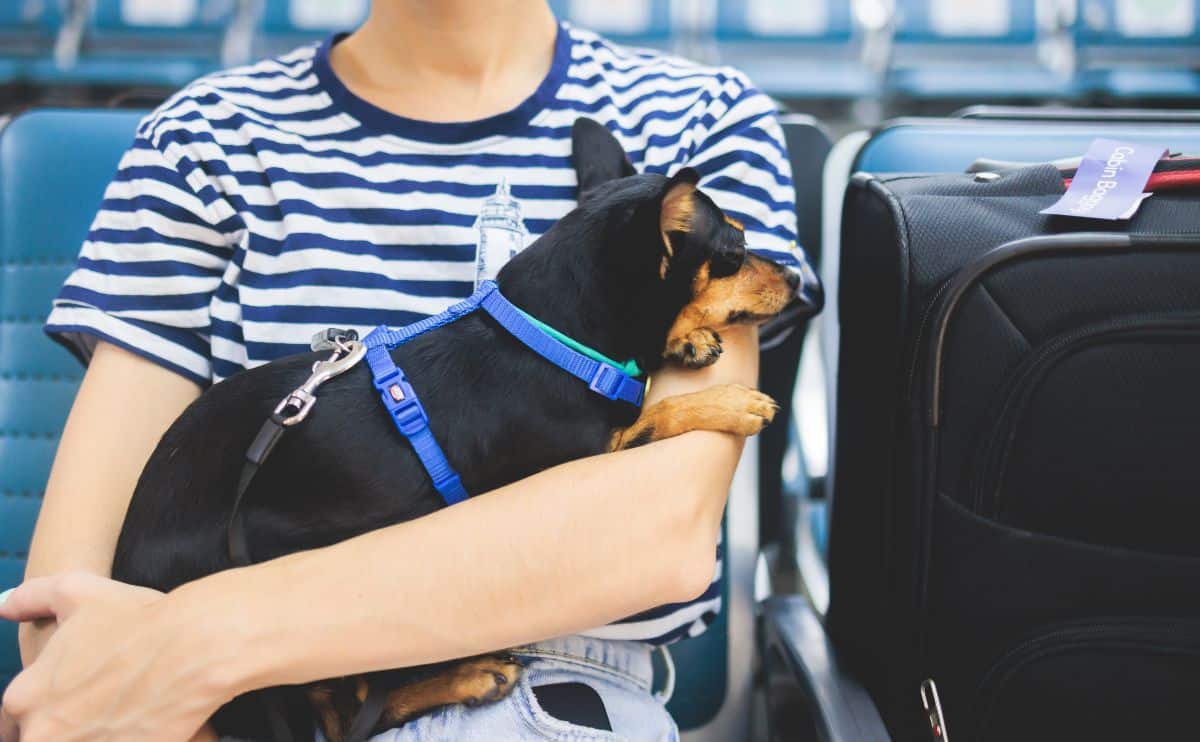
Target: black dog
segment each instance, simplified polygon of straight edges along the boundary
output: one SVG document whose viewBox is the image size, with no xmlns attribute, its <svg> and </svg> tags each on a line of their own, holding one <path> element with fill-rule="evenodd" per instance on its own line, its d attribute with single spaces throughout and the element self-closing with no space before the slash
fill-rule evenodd
<svg viewBox="0 0 1200 742">
<path fill-rule="evenodd" d="M 721 353 L 720 326 L 764 321 L 784 309 L 795 293 L 797 280 L 779 266 L 747 254 L 742 230 L 695 187 L 697 173 L 687 168 L 672 178 L 635 173 L 618 142 L 599 124 L 582 118 L 573 128 L 574 163 L 579 179 L 580 205 L 499 272 L 498 285 L 511 302 L 555 328 L 615 359 L 634 358 L 647 372 L 660 368 L 666 358 L 694 368 L 713 363 Z M 770 397 L 740 386 L 724 386 L 664 401 L 641 412 L 624 402 L 607 400 L 525 347 L 483 312 L 476 312 L 399 347 L 391 355 L 410 378 L 430 416 L 432 430 L 470 493 L 485 492 L 563 462 L 705 428 L 752 436 L 771 420 L 776 408 Z M 263 561 L 293 552 L 321 547 L 382 527 L 426 515 L 444 506 L 426 472 L 380 403 L 364 363 L 324 384 L 310 416 L 282 439 L 249 488 L 242 511 L 252 560 Z M 164 591 L 233 565 L 226 551 L 226 531 L 246 449 L 279 400 L 305 380 L 313 363 L 327 353 L 288 357 L 236 375 L 204 392 L 167 431 L 141 475 L 117 546 L 113 577 Z M 291 722 L 299 739 L 312 736 L 314 716 L 332 742 L 341 741 L 370 684 L 386 683 L 390 693 L 376 733 L 440 705 L 495 700 L 513 688 L 520 666 L 503 656 L 484 656 L 457 662 L 314 684 L 305 697 L 293 691 L 290 707 L 306 711 Z M 222 734 L 253 738 L 271 737 L 261 706 L 242 697 L 223 708 L 212 721 Z"/>
</svg>

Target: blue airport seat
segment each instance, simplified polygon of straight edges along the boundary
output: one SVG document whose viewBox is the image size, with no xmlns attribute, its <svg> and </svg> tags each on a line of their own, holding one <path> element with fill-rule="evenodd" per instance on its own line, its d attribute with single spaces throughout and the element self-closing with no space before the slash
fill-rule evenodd
<svg viewBox="0 0 1200 742">
<path fill-rule="evenodd" d="M 52 52 L 56 31 L 61 21 L 59 6 L 55 0 L 8 0 L 0 5 L 0 84 L 13 82 L 23 78 L 31 61 L 49 56 Z"/>
<path fill-rule="evenodd" d="M 569 22 L 576 26 L 597 32 L 617 43 L 628 46 L 670 49 L 673 39 L 673 28 L 671 20 L 670 0 L 622 0 L 598 2 L 594 0 L 549 0 L 550 7 L 558 18 Z"/>
<path fill-rule="evenodd" d="M 851 3 L 844 0 L 814 0 L 805 4 L 788 0 L 718 0 L 715 35 L 719 60 L 744 71 L 759 88 L 772 95 L 789 98 L 855 99 L 880 93 L 879 78 L 860 58 L 861 36 L 851 12 Z"/>
<path fill-rule="evenodd" d="M 1188 99 L 1200 96 L 1200 68 L 1196 65 L 1200 55 L 1200 0 L 1163 0 L 1159 2 L 1118 2 L 1114 0 L 1081 0 L 1081 16 L 1077 45 L 1084 86 L 1090 92 L 1121 99 Z"/>
<path fill-rule="evenodd" d="M 977 158 L 1023 162 L 1039 162 L 1081 156 L 1095 137 L 1106 137 L 1131 142 L 1160 143 L 1174 151 L 1200 154 L 1200 128 L 1194 124 L 1145 124 L 1134 121 L 1020 121 L 900 119 L 882 127 L 859 152 L 854 169 L 874 173 L 918 173 L 963 172 Z"/>
<path fill-rule="evenodd" d="M 74 59 L 43 59 L 31 66 L 30 77 L 36 82 L 50 84 L 143 86 L 178 88 L 196 78 L 221 67 L 223 39 L 238 7 L 238 0 L 96 0 L 85 26 L 78 52 Z"/>
<path fill-rule="evenodd" d="M 254 44 L 254 58 L 259 59 L 285 53 L 306 44 L 317 43 L 333 33 L 353 30 L 364 21 L 369 10 L 369 0 L 266 0 Z"/>
<path fill-rule="evenodd" d="M 1038 57 L 1039 31 L 1037 19 L 1037 0 L 987 0 L 974 4 L 951 0 L 898 0 L 893 40 L 894 48 L 888 87 L 903 96 L 921 99 L 942 98 L 1053 98 L 1074 95 L 1075 79 L 1069 72 L 1055 72 L 1040 63 Z"/>
<path fill-rule="evenodd" d="M 21 581 L 34 522 L 59 436 L 83 371 L 76 360 L 44 335 L 41 328 L 53 298 L 71 268 L 120 157 L 131 141 L 140 112 L 98 112 L 45 110 L 17 116 L 0 134 L 0 393 L 0 587 L 13 587 Z M 0 621 L 0 688 L 4 687 L 19 668 L 14 625 Z"/>
</svg>

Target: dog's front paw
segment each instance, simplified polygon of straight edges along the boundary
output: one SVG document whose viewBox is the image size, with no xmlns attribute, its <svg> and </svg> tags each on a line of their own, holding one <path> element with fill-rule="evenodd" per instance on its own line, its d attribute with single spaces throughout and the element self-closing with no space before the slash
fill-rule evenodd
<svg viewBox="0 0 1200 742">
<path fill-rule="evenodd" d="M 759 391 L 737 384 L 731 384 L 719 388 L 722 404 L 735 412 L 732 429 L 727 431 L 744 436 L 753 436 L 762 431 L 774 418 L 780 406 L 769 396 Z"/>
<path fill-rule="evenodd" d="M 723 352 L 721 336 L 715 331 L 707 328 L 698 328 L 681 337 L 669 339 L 664 357 L 668 360 L 675 361 L 689 368 L 701 368 L 714 364 Z"/>
<path fill-rule="evenodd" d="M 455 667 L 451 681 L 454 695 L 458 697 L 463 704 L 473 706 L 496 701 L 508 695 L 514 688 L 522 670 L 522 665 L 514 658 L 507 656 L 495 656 L 489 655 L 465 661 Z"/>
</svg>

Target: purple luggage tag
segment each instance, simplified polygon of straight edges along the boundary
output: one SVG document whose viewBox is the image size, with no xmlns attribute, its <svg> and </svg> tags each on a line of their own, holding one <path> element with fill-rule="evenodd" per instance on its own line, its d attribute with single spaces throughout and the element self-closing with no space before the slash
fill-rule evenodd
<svg viewBox="0 0 1200 742">
<path fill-rule="evenodd" d="M 1167 154 L 1167 148 L 1156 145 L 1126 143 L 1099 137 L 1093 141 L 1079 166 L 1068 190 L 1057 202 L 1039 213 L 1109 220 L 1131 219 L 1144 199 L 1153 194 L 1142 192 L 1159 159 Z"/>
</svg>

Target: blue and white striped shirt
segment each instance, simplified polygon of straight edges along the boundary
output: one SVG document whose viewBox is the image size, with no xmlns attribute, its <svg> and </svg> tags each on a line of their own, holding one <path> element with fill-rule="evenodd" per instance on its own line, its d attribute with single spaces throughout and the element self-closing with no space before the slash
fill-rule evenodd
<svg viewBox="0 0 1200 742">
<path fill-rule="evenodd" d="M 269 60 L 201 78 L 171 98 L 143 121 L 108 190 L 74 269 L 54 303 L 46 331 L 86 360 L 97 338 L 124 347 L 203 385 L 289 354 L 306 351 L 312 334 L 329 326 L 406 325 L 448 307 L 473 291 L 476 214 L 502 177 L 507 178 L 533 240 L 574 206 L 576 179 L 569 162 L 571 125 L 578 116 L 593 117 L 613 130 L 638 170 L 668 174 L 687 164 L 701 172 L 701 186 L 723 209 L 746 225 L 750 247 L 780 260 L 796 259 L 792 178 L 773 104 L 735 70 L 707 68 L 658 53 L 616 47 L 593 33 L 562 25 L 549 74 L 530 97 L 508 113 L 469 123 L 427 123 L 395 116 L 357 97 L 338 80 L 327 61 L 332 40 Z M 720 608 L 720 560 L 711 587 L 697 602 L 663 607 L 591 633 L 608 638 L 665 641 L 700 632 Z"/>
</svg>

